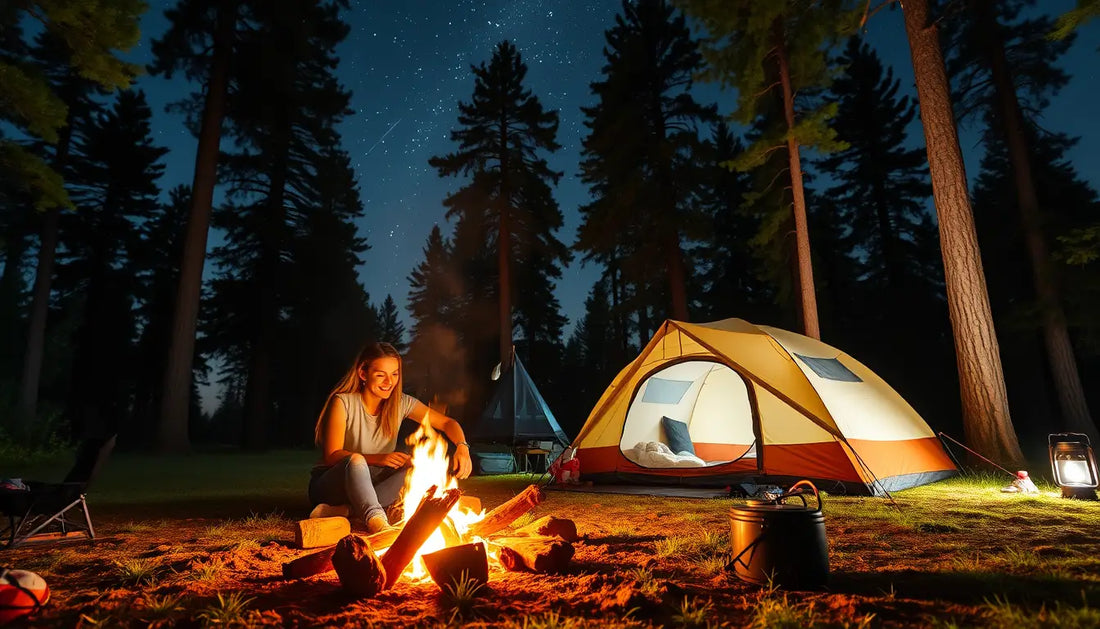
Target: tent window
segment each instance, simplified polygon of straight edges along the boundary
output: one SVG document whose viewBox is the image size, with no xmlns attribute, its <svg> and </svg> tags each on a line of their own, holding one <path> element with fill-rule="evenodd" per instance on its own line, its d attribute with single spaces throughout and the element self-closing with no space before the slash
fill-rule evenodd
<svg viewBox="0 0 1100 629">
<path fill-rule="evenodd" d="M 663 404 L 678 404 L 684 395 L 694 382 L 690 381 L 671 380 L 654 377 L 650 377 L 642 398 L 643 402 Z"/>
<path fill-rule="evenodd" d="M 794 354 L 808 366 L 819 376 L 826 379 L 849 382 L 862 382 L 860 378 L 846 367 L 838 360 L 834 358 L 826 358 L 810 357 L 799 354 Z"/>
</svg>

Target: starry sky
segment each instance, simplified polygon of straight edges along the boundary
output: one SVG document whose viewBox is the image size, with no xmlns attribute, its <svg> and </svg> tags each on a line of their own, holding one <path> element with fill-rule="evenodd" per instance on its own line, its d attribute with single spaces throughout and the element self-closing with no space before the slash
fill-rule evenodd
<svg viewBox="0 0 1100 629">
<path fill-rule="evenodd" d="M 588 200 L 587 188 L 578 179 L 579 156 L 585 131 L 580 107 L 593 104 L 588 84 L 600 79 L 605 30 L 612 27 L 621 5 L 619 0 L 411 0 L 394 2 L 351 0 L 352 9 L 344 14 L 352 30 L 337 52 L 342 61 L 337 75 L 352 94 L 353 114 L 340 126 L 345 144 L 357 172 L 365 211 L 358 228 L 370 246 L 359 274 L 374 304 L 391 294 L 404 315 L 410 272 L 421 259 L 427 236 L 436 223 L 449 235 L 442 199 L 461 185 L 458 179 L 440 179 L 427 159 L 456 149 L 448 134 L 457 122 L 457 102 L 470 100 L 474 81 L 469 66 L 488 61 L 495 45 L 506 38 L 516 45 L 528 68 L 527 85 L 547 109 L 560 112 L 559 151 L 549 157 L 551 167 L 565 173 L 554 192 L 566 220 L 558 239 L 571 245 L 578 222 L 577 207 Z M 1100 58 L 1100 23 L 1087 24 L 1061 64 L 1074 75 L 1070 84 L 1052 100 L 1045 122 L 1048 128 L 1082 138 L 1070 154 L 1081 176 L 1100 188 L 1100 161 L 1097 157 L 1100 119 L 1091 113 L 1100 84 L 1096 76 Z M 196 140 L 188 133 L 179 117 L 165 112 L 163 106 L 194 89 L 177 75 L 173 80 L 144 76 L 136 84 L 147 93 L 153 110 L 156 141 L 169 149 L 162 189 L 191 182 Z M 914 97 L 912 71 L 900 11 L 882 11 L 868 24 L 867 38 Z M 599 271 L 576 260 L 564 272 L 556 293 L 571 327 L 583 314 L 585 297 Z M 174 0 L 152 0 L 142 22 L 142 42 L 127 57 L 143 63 L 150 58 L 150 40 L 166 30 L 164 11 Z M 718 104 L 720 112 L 731 112 L 736 96 L 705 84 L 696 90 L 697 100 Z M 969 175 L 977 174 L 981 150 L 973 130 L 963 129 L 962 142 Z M 1042 7 L 1056 15 L 1074 6 L 1073 0 L 1043 0 Z M 919 122 L 910 130 L 915 140 L 922 140 Z M 218 233 L 211 234 L 211 245 L 218 243 Z"/>
</svg>

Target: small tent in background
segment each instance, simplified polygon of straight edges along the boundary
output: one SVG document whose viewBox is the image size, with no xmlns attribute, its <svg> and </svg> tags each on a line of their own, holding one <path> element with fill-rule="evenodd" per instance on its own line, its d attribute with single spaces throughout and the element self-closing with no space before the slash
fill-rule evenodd
<svg viewBox="0 0 1100 629">
<path fill-rule="evenodd" d="M 497 444 L 507 449 L 509 458 L 528 449 L 550 451 L 546 458 L 551 458 L 568 444 L 569 440 L 513 349 L 511 367 L 501 375 L 492 397 L 475 425 L 466 431 L 467 440 L 475 444 L 475 457 L 482 461 L 489 461 L 491 449 L 484 444 Z"/>
<path fill-rule="evenodd" d="M 666 321 L 638 357 L 618 374 L 597 403 L 573 444 L 577 449 L 582 479 L 598 482 L 637 482 L 719 486 L 748 481 L 781 484 L 809 478 L 826 490 L 872 494 L 924 484 L 953 474 L 957 469 L 928 425 L 902 397 L 868 368 L 836 348 L 806 336 L 737 319 L 700 324 Z"/>
</svg>

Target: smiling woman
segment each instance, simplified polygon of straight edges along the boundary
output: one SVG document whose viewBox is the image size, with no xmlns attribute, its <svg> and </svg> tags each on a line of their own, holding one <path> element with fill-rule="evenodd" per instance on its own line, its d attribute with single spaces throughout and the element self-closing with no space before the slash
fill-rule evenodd
<svg viewBox="0 0 1100 629">
<path fill-rule="evenodd" d="M 426 419 L 433 428 L 443 433 L 455 445 L 451 468 L 458 479 L 469 476 L 472 466 L 464 432 L 458 422 L 438 412 L 428 414 L 427 405 L 402 392 L 402 363 L 400 354 L 389 343 L 370 343 L 361 350 L 355 362 L 331 393 L 316 424 L 315 439 L 322 452 L 322 459 L 312 470 L 308 493 L 316 515 L 331 514 L 330 507 L 346 505 L 352 523 L 374 533 L 390 525 L 385 509 L 398 501 L 411 461 L 406 444 L 398 443 L 402 420 L 409 419 L 422 424 Z"/>
</svg>

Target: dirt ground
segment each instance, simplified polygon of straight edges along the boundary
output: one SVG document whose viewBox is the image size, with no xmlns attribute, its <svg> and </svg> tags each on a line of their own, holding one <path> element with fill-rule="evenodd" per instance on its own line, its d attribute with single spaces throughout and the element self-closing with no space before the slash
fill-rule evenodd
<svg viewBox="0 0 1100 629">
<path fill-rule="evenodd" d="M 99 537 L 93 541 L 65 541 L 0 551 L 0 564 L 35 571 L 48 581 L 53 597 L 44 609 L 14 626 L 268 626 L 487 627 L 742 626 L 897 627 L 962 626 L 1100 626 L 1100 551 L 1096 527 L 1100 504 L 1077 505 L 1067 514 L 1056 498 L 1028 499 L 1027 505 L 992 495 L 986 503 L 946 490 L 898 499 L 899 508 L 873 498 L 827 498 L 825 508 L 830 567 L 828 588 L 817 591 L 789 591 L 747 584 L 723 568 L 729 558 L 730 508 L 744 502 L 727 499 L 691 499 L 550 491 L 531 516 L 553 515 L 573 519 L 582 537 L 570 567 L 562 574 L 517 573 L 493 567 L 487 586 L 468 599 L 444 596 L 434 583 L 400 583 L 372 599 L 361 600 L 344 593 L 334 572 L 293 582 L 281 578 L 282 564 L 308 552 L 293 547 L 293 521 L 305 516 L 300 506 L 241 514 L 242 504 L 190 506 L 185 514 L 122 508 L 93 509 Z M 531 479 L 514 478 L 463 487 L 490 509 L 522 489 Z"/>
</svg>

